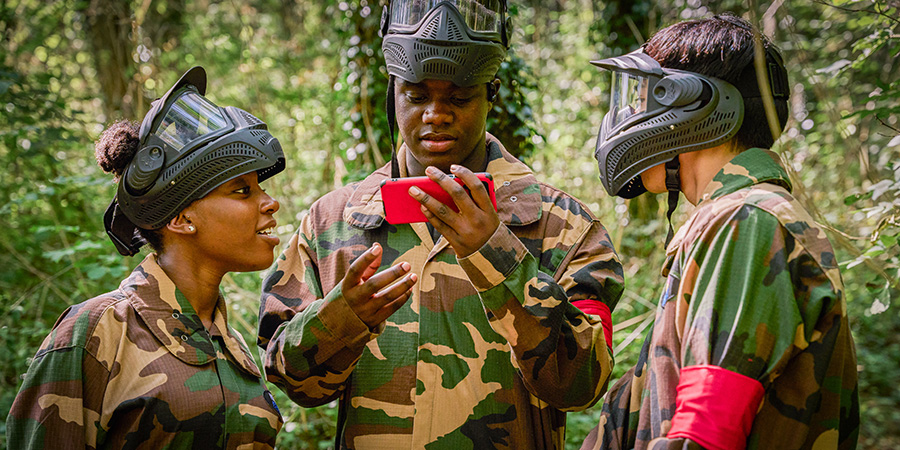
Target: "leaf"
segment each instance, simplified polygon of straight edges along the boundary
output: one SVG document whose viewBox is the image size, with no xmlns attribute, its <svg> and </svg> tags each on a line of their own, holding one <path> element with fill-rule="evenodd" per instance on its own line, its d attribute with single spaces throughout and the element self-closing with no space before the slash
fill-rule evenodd
<svg viewBox="0 0 900 450">
<path fill-rule="evenodd" d="M 833 74 L 839 71 L 845 67 L 851 64 L 851 61 L 846 59 L 843 59 L 836 61 L 827 67 L 816 70 L 816 73 Z"/>
<path fill-rule="evenodd" d="M 879 314 L 884 312 L 888 309 L 888 305 L 884 304 L 877 298 L 872 304 L 869 310 L 870 314 L 874 315 Z"/>
<path fill-rule="evenodd" d="M 883 194 L 889 190 L 893 183 L 892 180 L 882 180 L 872 186 L 871 190 L 872 194 L 872 199 L 876 200 Z"/>
<path fill-rule="evenodd" d="M 888 142 L 887 147 L 891 147 L 900 145 L 900 134 L 899 134 L 895 136 Z"/>
<path fill-rule="evenodd" d="M 864 193 L 859 194 L 855 194 L 845 197 L 844 204 L 848 206 L 853 204 L 859 201 L 864 199 L 868 199 L 872 197 L 872 193 L 873 192 L 869 191 Z"/>
<path fill-rule="evenodd" d="M 92 280 L 98 280 L 104 277 L 110 271 L 106 267 L 98 265 L 91 265 L 85 272 L 88 278 Z"/>
</svg>

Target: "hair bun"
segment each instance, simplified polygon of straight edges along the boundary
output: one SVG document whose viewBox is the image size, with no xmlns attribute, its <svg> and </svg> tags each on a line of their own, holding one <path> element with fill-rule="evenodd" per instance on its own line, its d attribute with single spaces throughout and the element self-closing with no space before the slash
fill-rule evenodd
<svg viewBox="0 0 900 450">
<path fill-rule="evenodd" d="M 126 120 L 120 120 L 109 126 L 101 135 L 95 145 L 95 156 L 98 164 L 105 172 L 114 174 L 117 180 L 122 174 L 135 155 L 139 148 L 139 131 L 137 123 Z"/>
</svg>

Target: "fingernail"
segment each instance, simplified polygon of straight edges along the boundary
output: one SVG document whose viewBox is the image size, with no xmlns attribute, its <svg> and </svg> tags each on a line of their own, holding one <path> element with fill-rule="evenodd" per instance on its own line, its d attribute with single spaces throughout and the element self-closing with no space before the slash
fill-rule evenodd
<svg viewBox="0 0 900 450">
<path fill-rule="evenodd" d="M 450 170 L 453 172 L 455 172 L 460 169 L 460 166 L 455 164 L 453 164 L 452 166 L 451 164 Z"/>
<path fill-rule="evenodd" d="M 374 243 L 371 249 L 373 254 L 377 255 L 378 254 L 379 254 L 381 250 L 381 246 L 377 243 Z"/>
<path fill-rule="evenodd" d="M 401 263 L 401 268 L 405 271 L 409 271 L 411 267 L 409 263 L 408 262 L 405 262 Z"/>
<path fill-rule="evenodd" d="M 426 168 L 426 173 L 430 174 L 434 174 L 437 173 L 437 169 L 435 167 L 431 166 L 430 166 Z"/>
<path fill-rule="evenodd" d="M 412 282 L 416 282 L 418 278 L 416 274 L 412 273 L 414 274 L 410 274 L 410 279 Z"/>
<path fill-rule="evenodd" d="M 408 192 L 412 195 L 416 196 L 420 195 L 422 191 L 418 188 L 414 186 L 411 186 Z"/>
</svg>

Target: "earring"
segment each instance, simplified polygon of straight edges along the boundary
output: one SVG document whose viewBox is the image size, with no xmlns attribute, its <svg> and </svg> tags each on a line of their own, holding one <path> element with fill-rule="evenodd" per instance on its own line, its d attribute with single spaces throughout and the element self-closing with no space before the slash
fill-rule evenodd
<svg viewBox="0 0 900 450">
<path fill-rule="evenodd" d="M 189 225 L 188 227 L 188 231 L 193 232 L 197 231 L 196 230 L 196 229 L 193 225 Z"/>
</svg>

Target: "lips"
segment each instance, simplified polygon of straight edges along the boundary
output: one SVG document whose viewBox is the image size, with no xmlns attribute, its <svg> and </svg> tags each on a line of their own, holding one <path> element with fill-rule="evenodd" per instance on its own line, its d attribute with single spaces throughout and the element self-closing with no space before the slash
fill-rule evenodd
<svg viewBox="0 0 900 450">
<path fill-rule="evenodd" d="M 426 133 L 420 137 L 420 141 L 425 149 L 432 152 L 443 152 L 451 148 L 457 139 L 455 136 L 443 133 Z"/>
<path fill-rule="evenodd" d="M 256 234 L 276 246 L 280 241 L 278 237 L 273 234 L 275 231 L 276 222 L 273 221 L 268 223 L 265 227 L 257 231 Z"/>
</svg>

